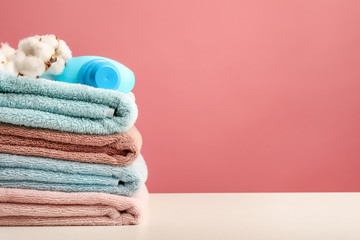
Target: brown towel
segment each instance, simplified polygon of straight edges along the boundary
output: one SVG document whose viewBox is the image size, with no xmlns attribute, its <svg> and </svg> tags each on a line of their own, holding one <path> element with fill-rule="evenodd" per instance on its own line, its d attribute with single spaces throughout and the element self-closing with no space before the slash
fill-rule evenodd
<svg viewBox="0 0 360 240">
<path fill-rule="evenodd" d="M 131 164 L 138 156 L 142 145 L 142 138 L 135 125 L 125 133 L 110 135 L 88 135 L 40 129 L 21 127 L 4 124 L 0 124 L 0 152 L 14 154 L 36 156 L 83 162 L 107 164 L 119 166 Z"/>
</svg>

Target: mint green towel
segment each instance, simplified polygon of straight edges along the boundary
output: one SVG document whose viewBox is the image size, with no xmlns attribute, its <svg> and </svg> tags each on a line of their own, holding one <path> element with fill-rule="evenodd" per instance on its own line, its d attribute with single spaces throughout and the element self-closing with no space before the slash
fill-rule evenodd
<svg viewBox="0 0 360 240">
<path fill-rule="evenodd" d="M 18 77 L 12 73 L 0 71 L 0 120 L 1 122 L 24 126 L 87 134 L 99 134 L 104 135 L 125 132 L 134 124 L 137 118 L 138 111 L 133 93 L 125 94 L 117 91 L 95 88 L 85 85 L 60 82 L 44 79 L 35 79 L 24 77 Z"/>
<path fill-rule="evenodd" d="M 55 159 L 0 153 L 0 187 L 17 188 L 70 192 L 102 192 L 120 195 L 130 196 L 136 193 L 143 185 L 147 178 L 147 168 L 144 160 L 141 154 L 130 166 L 114 166 L 102 164 L 85 163 L 81 162 L 59 160 Z"/>
</svg>

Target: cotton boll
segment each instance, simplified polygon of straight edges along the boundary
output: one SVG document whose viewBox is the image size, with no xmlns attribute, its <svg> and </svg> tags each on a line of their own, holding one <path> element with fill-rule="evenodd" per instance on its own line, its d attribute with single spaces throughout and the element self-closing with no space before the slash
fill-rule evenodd
<svg viewBox="0 0 360 240">
<path fill-rule="evenodd" d="M 38 36 L 32 36 L 34 37 L 30 37 L 20 40 L 18 46 L 18 50 L 24 51 L 23 52 L 27 55 L 35 55 L 34 46 L 35 44 L 39 42 L 40 37 Z"/>
<path fill-rule="evenodd" d="M 45 62 L 49 60 L 50 58 L 55 52 L 54 48 L 48 44 L 39 39 L 43 38 L 40 36 L 35 36 L 33 37 L 29 37 L 24 39 L 20 41 L 18 47 L 18 51 L 22 51 L 28 56 L 35 56 L 40 58 Z"/>
<path fill-rule="evenodd" d="M 2 54 L 0 50 L 0 63 L 1 63 L 5 64 L 3 63 L 7 62 L 7 60 L 5 56 L 3 55 Z"/>
<path fill-rule="evenodd" d="M 65 60 L 62 58 L 57 58 L 57 61 L 53 63 L 52 64 L 51 66 L 46 72 L 50 74 L 57 75 L 61 74 L 63 71 L 65 67 Z"/>
<path fill-rule="evenodd" d="M 25 52 L 17 50 L 13 58 L 14 67 L 14 71 L 22 74 L 25 76 L 32 77 L 36 77 L 41 75 L 45 70 L 45 65 L 43 60 L 42 59 L 35 56 L 29 56 L 25 54 Z"/>
<path fill-rule="evenodd" d="M 49 45 L 53 48 L 54 48 L 54 49 L 58 47 L 59 43 L 58 38 L 54 35 L 51 34 L 47 35 L 40 36 L 41 38 L 41 42 L 45 43 Z"/>
<path fill-rule="evenodd" d="M 12 61 L 15 50 L 8 45 L 8 43 L 2 43 L 0 49 L 0 70 L 4 70 L 9 72 L 13 72 L 13 63 Z"/>
<path fill-rule="evenodd" d="M 51 65 L 49 61 L 51 57 L 55 53 L 55 49 L 50 45 L 42 40 L 42 36 L 35 36 L 29 37 L 24 39 L 19 42 L 18 48 L 13 59 L 14 63 L 14 70 L 17 72 L 29 77 L 36 77 L 42 75 L 45 70 Z M 50 42 L 47 36 L 46 41 Z"/>
<path fill-rule="evenodd" d="M 7 62 L 12 61 L 12 58 L 15 53 L 15 49 L 11 48 L 8 43 L 1 43 L 0 54 L 1 55 L 3 55 L 6 59 Z"/>
<path fill-rule="evenodd" d="M 2 70 L 10 72 L 14 72 L 13 69 L 13 63 L 12 61 L 8 61 L 6 57 L 4 55 L 0 55 L 0 70 Z"/>
<path fill-rule="evenodd" d="M 14 63 L 14 69 L 16 72 L 29 77 L 37 77 L 42 75 L 46 71 L 47 73 L 56 75 L 61 74 L 65 66 L 67 60 L 71 59 L 71 51 L 65 42 L 65 41 L 59 39 L 54 35 L 49 34 L 49 35 L 36 36 L 30 37 L 24 39 L 19 42 L 18 48 L 13 59 Z"/>
<path fill-rule="evenodd" d="M 35 56 L 40 58 L 45 62 L 49 60 L 52 54 L 56 53 L 55 52 L 54 48 L 47 44 L 39 40 L 42 38 L 39 36 L 35 36 L 33 37 L 25 38 L 19 42 L 18 51 L 22 51 L 28 56 Z"/>
<path fill-rule="evenodd" d="M 55 54 L 55 49 L 53 48 L 49 45 L 48 44 L 39 42 L 38 44 L 35 44 L 34 49 L 35 52 L 37 57 L 40 58 L 45 62 L 49 61 L 52 55 Z"/>
<path fill-rule="evenodd" d="M 49 45 L 53 48 L 55 49 L 55 54 L 59 59 L 59 57 L 64 58 L 65 62 L 66 61 L 72 57 L 72 55 L 71 51 L 68 46 L 64 40 L 61 40 L 54 35 L 42 35 L 44 36 L 40 36 L 42 42 Z"/>
<path fill-rule="evenodd" d="M 72 59 L 72 53 L 70 49 L 66 43 L 65 41 L 61 40 L 59 40 L 59 44 L 57 49 L 56 50 L 56 54 L 57 56 L 62 58 L 66 61 L 68 61 L 71 57 Z"/>
<path fill-rule="evenodd" d="M 62 73 L 65 67 L 66 62 L 72 57 L 72 53 L 65 41 L 61 40 L 59 40 L 59 44 L 57 48 L 55 50 L 55 54 L 57 57 L 57 61 L 53 63 L 52 63 L 51 67 L 46 71 L 51 74 L 58 75 Z"/>
<path fill-rule="evenodd" d="M 0 51 L 0 70 L 5 70 L 5 65 L 7 62 L 6 58 L 3 54 L 2 56 Z"/>
<path fill-rule="evenodd" d="M 4 66 L 4 70 L 10 72 L 14 72 L 13 63 L 12 61 L 5 63 Z"/>
</svg>

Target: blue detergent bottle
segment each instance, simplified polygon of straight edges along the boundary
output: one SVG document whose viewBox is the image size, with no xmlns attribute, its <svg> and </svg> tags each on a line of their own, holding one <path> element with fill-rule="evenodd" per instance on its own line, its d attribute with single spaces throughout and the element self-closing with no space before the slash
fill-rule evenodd
<svg viewBox="0 0 360 240">
<path fill-rule="evenodd" d="M 119 91 L 124 93 L 128 93 L 134 88 L 135 82 L 135 78 L 134 74 L 130 69 L 118 62 L 114 60 L 103 57 L 95 56 L 81 56 L 72 58 L 68 61 L 64 70 L 60 75 L 53 76 L 52 78 L 57 81 L 67 82 L 72 83 L 78 83 L 92 86 L 98 88 L 110 89 Z M 45 75 L 44 78 L 50 78 Z"/>
</svg>

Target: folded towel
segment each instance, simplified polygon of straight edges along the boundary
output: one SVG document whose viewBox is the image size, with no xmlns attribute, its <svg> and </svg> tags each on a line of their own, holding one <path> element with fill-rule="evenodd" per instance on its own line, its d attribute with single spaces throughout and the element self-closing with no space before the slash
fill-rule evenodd
<svg viewBox="0 0 360 240">
<path fill-rule="evenodd" d="M 89 134 L 109 134 L 125 132 L 135 123 L 138 113 L 137 107 L 135 103 L 135 99 L 132 93 L 125 94 L 117 91 L 95 88 L 85 85 L 60 82 L 44 79 L 35 79 L 24 77 L 18 77 L 12 73 L 0 71 L 0 104 L 0 120 L 1 122 L 30 127 L 43 128 L 71 132 Z"/>
<path fill-rule="evenodd" d="M 102 164 L 86 163 L 53 159 L 47 158 L 8 154 L 0 153 L 0 187 L 45 190 L 71 192 L 101 192 L 129 196 L 135 194 L 143 185 L 147 178 L 147 168 L 144 160 L 141 155 L 134 161 L 132 165 L 126 166 L 114 166 Z"/>
<path fill-rule="evenodd" d="M 139 193 L 132 197 L 119 196 L 110 194 L 98 193 L 69 193 L 20 189 L 0 188 L 0 226 L 34 226 L 85 225 L 91 226 L 100 225 L 128 225 L 139 224 L 143 218 L 144 213 L 147 207 L 148 193 L 145 185 Z"/>
<path fill-rule="evenodd" d="M 142 143 L 142 139 L 140 134 L 137 129 L 133 127 L 125 133 L 110 135 L 88 135 L 55 131 L 22 127 L 18 127 L 14 125 L 0 124 L 0 152 L 24 155 L 37 156 L 60 159 L 94 163 L 100 163 L 120 166 L 121 165 L 129 165 L 138 157 Z"/>
</svg>

